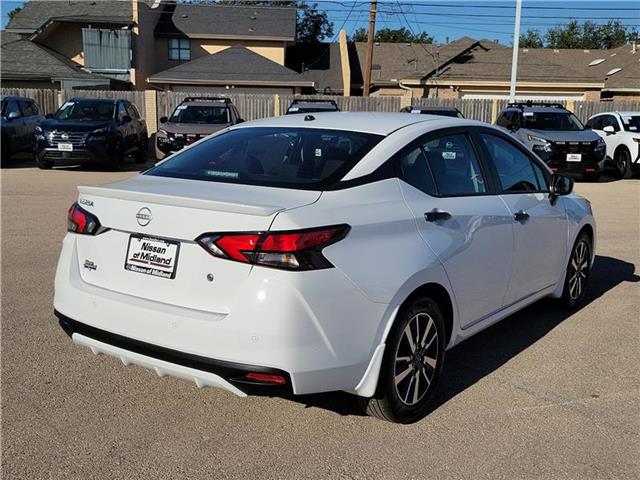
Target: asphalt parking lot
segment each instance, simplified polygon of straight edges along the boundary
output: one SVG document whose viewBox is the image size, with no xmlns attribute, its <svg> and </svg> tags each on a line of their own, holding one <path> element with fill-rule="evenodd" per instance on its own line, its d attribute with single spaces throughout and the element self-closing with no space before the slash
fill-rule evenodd
<svg viewBox="0 0 640 480">
<path fill-rule="evenodd" d="M 405 427 L 362 416 L 354 397 L 340 393 L 287 399 L 262 397 L 238 398 L 222 390 L 202 389 L 185 381 L 160 377 L 139 367 L 126 367 L 119 361 L 73 345 L 56 323 L 52 305 L 54 272 L 66 226 L 66 210 L 76 197 L 76 185 L 102 183 L 130 176 L 139 166 L 127 164 L 131 171 L 112 173 L 80 168 L 58 168 L 45 172 L 19 161 L 2 170 L 2 329 L 1 333 L 2 479 L 72 478 L 77 479 L 280 478 L 390 478 L 532 478 L 638 478 L 640 474 L 640 313 L 640 180 L 602 181 L 597 184 L 577 183 L 576 190 L 592 201 L 599 230 L 596 262 L 585 307 L 572 313 L 555 309 L 553 302 L 541 301 L 448 352 L 442 381 L 433 412 L 419 423 Z"/>
</svg>

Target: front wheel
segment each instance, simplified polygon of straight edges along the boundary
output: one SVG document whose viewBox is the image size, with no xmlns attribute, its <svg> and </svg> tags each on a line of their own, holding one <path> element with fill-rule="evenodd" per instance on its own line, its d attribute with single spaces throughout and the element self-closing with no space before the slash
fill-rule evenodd
<svg viewBox="0 0 640 480">
<path fill-rule="evenodd" d="M 146 134 L 142 136 L 142 137 L 135 153 L 134 154 L 135 163 L 140 164 L 145 163 L 147 159 L 148 145 L 148 138 Z"/>
<path fill-rule="evenodd" d="M 561 299 L 562 303 L 568 308 L 572 309 L 579 305 L 584 299 L 586 293 L 587 285 L 590 273 L 592 256 L 592 244 L 588 235 L 583 232 L 579 236 L 574 245 L 567 267 L 563 292 Z"/>
<path fill-rule="evenodd" d="M 113 171 L 117 171 L 121 169 L 123 165 L 124 161 L 124 148 L 122 140 L 118 138 L 115 142 L 112 148 L 112 153 L 111 157 L 108 162 L 108 168 Z"/>
<path fill-rule="evenodd" d="M 631 176 L 631 156 L 628 150 L 621 148 L 614 156 L 614 162 L 616 170 L 616 177 L 621 179 L 630 178 Z"/>
<path fill-rule="evenodd" d="M 377 390 L 373 398 L 362 398 L 361 401 L 368 414 L 388 421 L 400 423 L 412 423 L 421 419 L 428 413 L 429 403 L 433 397 L 444 360 L 445 338 L 444 320 L 438 304 L 429 298 L 418 298 L 402 310 L 387 339 Z"/>
</svg>

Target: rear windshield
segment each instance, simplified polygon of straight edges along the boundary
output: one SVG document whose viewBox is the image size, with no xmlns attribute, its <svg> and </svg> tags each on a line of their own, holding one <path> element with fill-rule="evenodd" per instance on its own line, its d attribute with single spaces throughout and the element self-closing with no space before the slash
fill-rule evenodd
<svg viewBox="0 0 640 480">
<path fill-rule="evenodd" d="M 580 121 L 570 112 L 523 112 L 523 127 L 527 129 L 546 130 L 553 130 L 574 131 L 583 130 L 584 127 Z"/>
<path fill-rule="evenodd" d="M 640 132 L 640 115 L 625 115 L 621 115 L 623 126 L 626 131 L 635 132 Z"/>
<path fill-rule="evenodd" d="M 178 123 L 201 124 L 225 124 L 230 123 L 229 110 L 226 106 L 214 106 L 192 105 L 180 105 L 175 110 L 169 120 L 171 122 Z"/>
<path fill-rule="evenodd" d="M 246 127 L 225 132 L 175 154 L 170 158 L 144 173 L 150 175 L 232 183 L 319 190 L 335 183 L 381 140 L 382 136 L 357 132 L 306 128 Z"/>
<path fill-rule="evenodd" d="M 60 120 L 72 120 L 95 121 L 107 121 L 113 119 L 115 110 L 115 103 L 108 101 L 79 101 L 75 102 L 67 102 L 55 113 L 54 118 Z"/>
</svg>

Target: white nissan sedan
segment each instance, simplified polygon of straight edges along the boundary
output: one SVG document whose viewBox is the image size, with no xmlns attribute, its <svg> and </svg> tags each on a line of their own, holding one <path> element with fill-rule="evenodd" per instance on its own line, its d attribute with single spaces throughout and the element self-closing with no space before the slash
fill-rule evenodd
<svg viewBox="0 0 640 480">
<path fill-rule="evenodd" d="M 79 187 L 79 198 L 68 211 L 68 227 L 55 279 L 55 313 L 75 343 L 158 372 L 188 379 L 200 386 L 218 386 L 240 396 L 258 392 L 295 395 L 342 390 L 360 396 L 368 413 L 391 421 L 409 423 L 425 416 L 443 365 L 447 349 L 545 296 L 573 308 L 583 300 L 594 256 L 596 229 L 589 202 L 573 193 L 571 178 L 551 173 L 537 156 L 502 130 L 475 121 L 427 115 L 367 113 L 318 113 L 280 117 L 240 124 L 203 139 L 131 179 L 105 185 Z"/>
</svg>

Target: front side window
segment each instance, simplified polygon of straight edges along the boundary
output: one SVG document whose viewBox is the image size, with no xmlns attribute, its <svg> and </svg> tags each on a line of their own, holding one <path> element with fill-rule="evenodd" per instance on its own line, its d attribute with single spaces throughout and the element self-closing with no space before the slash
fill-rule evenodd
<svg viewBox="0 0 640 480">
<path fill-rule="evenodd" d="M 597 116 L 599 117 L 595 117 L 588 120 L 585 126 L 586 128 L 590 128 L 596 130 L 601 130 L 602 128 L 602 116 Z"/>
<path fill-rule="evenodd" d="M 118 103 L 117 114 L 118 120 L 122 121 L 124 117 L 128 115 L 125 104 L 123 102 L 119 102 L 121 103 Z"/>
<path fill-rule="evenodd" d="M 9 117 L 13 112 L 15 118 L 21 117 L 22 115 L 17 101 L 13 100 L 10 100 L 5 103 L 2 114 L 5 118 L 9 118 Z"/>
<path fill-rule="evenodd" d="M 93 121 L 106 121 L 114 119 L 115 104 L 111 101 L 84 101 L 67 102 L 55 113 L 54 117 L 58 120 Z"/>
<path fill-rule="evenodd" d="M 186 61 L 190 60 L 191 56 L 190 45 L 190 40 L 187 38 L 171 38 L 168 43 L 169 49 L 168 56 L 169 60 L 179 60 Z"/>
<path fill-rule="evenodd" d="M 536 173 L 529 157 L 516 147 L 509 142 L 497 136 L 489 134 L 481 134 L 481 137 L 496 168 L 500 183 L 503 192 L 513 193 L 522 192 L 534 192 L 542 190 L 538 178 L 541 172 Z"/>
<path fill-rule="evenodd" d="M 448 196 L 482 194 L 486 192 L 486 184 L 476 155 L 468 137 L 464 133 L 439 137 L 429 141 L 423 145 L 423 149 L 440 195 Z"/>
<path fill-rule="evenodd" d="M 178 153 L 145 173 L 151 175 L 230 183 L 316 190 L 320 190 L 336 183 L 381 140 L 382 136 L 357 132 L 306 128 L 262 127 L 253 127 L 231 130 L 211 138 Z"/>
<path fill-rule="evenodd" d="M 225 124 L 230 123 L 229 114 L 229 109 L 225 106 L 214 106 L 192 105 L 180 105 L 175 110 L 169 120 L 170 122 L 177 123 L 200 124 Z"/>
<path fill-rule="evenodd" d="M 528 129 L 543 130 L 566 131 L 576 131 L 585 129 L 582 124 L 571 112 L 553 111 L 524 111 L 522 118 L 522 127 Z"/>
<path fill-rule="evenodd" d="M 604 129 L 604 127 L 609 126 L 613 127 L 614 131 L 616 132 L 620 131 L 620 127 L 619 127 L 617 119 L 613 116 L 611 115 L 607 115 L 603 117 L 603 122 L 602 120 L 601 128 Z"/>
<path fill-rule="evenodd" d="M 132 104 L 128 104 L 127 107 L 127 111 L 129 116 L 133 119 L 139 119 L 140 117 L 139 113 L 136 107 Z"/>
</svg>

